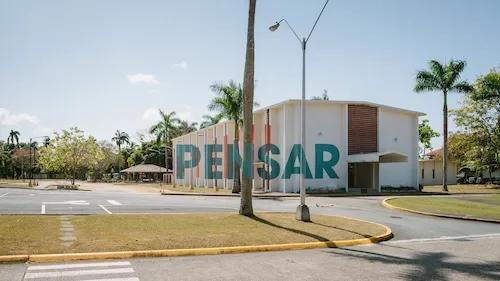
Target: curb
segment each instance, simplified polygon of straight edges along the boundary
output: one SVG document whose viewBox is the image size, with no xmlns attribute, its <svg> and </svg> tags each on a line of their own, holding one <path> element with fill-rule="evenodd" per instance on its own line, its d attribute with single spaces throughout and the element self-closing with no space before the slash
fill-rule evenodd
<svg viewBox="0 0 500 281">
<path fill-rule="evenodd" d="M 36 262 L 40 263 L 47 262 L 64 262 L 80 260 L 124 259 L 142 257 L 168 257 L 189 256 L 210 255 L 229 254 L 293 250 L 298 250 L 324 248 L 335 248 L 376 243 L 389 240 L 393 237 L 392 230 L 387 226 L 380 224 L 357 219 L 349 218 L 355 220 L 366 222 L 381 226 L 386 230 L 383 234 L 367 238 L 319 242 L 290 243 L 284 244 L 244 246 L 221 247 L 205 248 L 177 249 L 153 250 L 131 251 L 103 252 L 79 253 L 53 254 L 14 255 L 8 256 L 0 256 L 0 263 L 29 262 Z"/>
<path fill-rule="evenodd" d="M 478 218 L 472 217 L 460 216 L 450 215 L 435 213 L 419 211 L 395 206 L 387 202 L 393 199 L 397 199 L 399 197 L 392 197 L 386 199 L 382 201 L 382 205 L 387 208 L 390 209 L 409 212 L 418 214 L 422 215 L 433 216 L 437 217 L 448 218 L 464 220 L 475 221 L 480 222 L 495 223 L 499 224 L 500 220 L 490 219 Z"/>
</svg>

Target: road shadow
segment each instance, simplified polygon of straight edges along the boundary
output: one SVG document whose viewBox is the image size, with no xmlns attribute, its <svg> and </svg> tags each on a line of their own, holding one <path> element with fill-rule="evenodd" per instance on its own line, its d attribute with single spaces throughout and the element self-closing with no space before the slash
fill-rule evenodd
<svg viewBox="0 0 500 281">
<path fill-rule="evenodd" d="M 312 224 L 315 224 L 321 226 L 326 227 L 343 231 L 351 233 L 362 236 L 362 237 L 367 238 L 373 238 L 373 236 L 371 235 L 365 234 L 358 232 L 347 229 L 342 228 L 319 223 L 313 221 Z"/>
<path fill-rule="evenodd" d="M 331 241 L 327 238 L 311 233 L 301 230 L 293 228 L 282 226 L 256 216 L 252 216 L 248 218 L 250 218 L 260 223 L 262 223 L 273 227 L 292 232 L 298 234 L 302 235 L 307 236 L 321 242 L 327 242 Z"/>
<path fill-rule="evenodd" d="M 409 258 L 400 256 L 377 253 L 356 249 L 340 248 L 330 252 L 330 253 L 347 257 L 365 260 L 371 263 L 380 263 L 382 266 L 387 264 L 406 265 L 413 267 L 402 273 L 399 277 L 403 280 L 435 280 L 446 281 L 451 280 L 446 273 L 451 271 L 452 272 L 466 274 L 470 278 L 480 278 L 488 280 L 500 280 L 500 261 L 490 262 L 455 262 L 451 261 L 452 255 L 442 252 L 418 252 Z"/>
</svg>

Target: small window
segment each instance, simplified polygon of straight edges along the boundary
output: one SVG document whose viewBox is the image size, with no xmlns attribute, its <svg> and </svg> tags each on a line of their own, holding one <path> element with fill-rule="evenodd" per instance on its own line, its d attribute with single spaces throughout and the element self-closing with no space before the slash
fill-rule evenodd
<svg viewBox="0 0 500 281">
<path fill-rule="evenodd" d="M 435 176 L 435 171 L 433 168 L 432 173 L 432 177 L 434 180 Z"/>
<path fill-rule="evenodd" d="M 424 169 L 421 170 L 421 176 L 423 180 L 424 177 Z"/>
</svg>

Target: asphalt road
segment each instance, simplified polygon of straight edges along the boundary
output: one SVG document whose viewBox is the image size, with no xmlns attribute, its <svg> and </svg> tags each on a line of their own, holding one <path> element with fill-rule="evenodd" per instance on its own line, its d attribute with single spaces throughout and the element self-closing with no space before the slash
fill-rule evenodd
<svg viewBox="0 0 500 281">
<path fill-rule="evenodd" d="M 352 247 L 344 249 L 324 249 L 300 251 L 193 257 L 141 259 L 133 259 L 126 261 L 101 261 L 65 264 L 33 265 L 18 264 L 12 265 L 0 265 L 0 280 L 108 280 L 112 281 L 163 280 L 376 280 L 500 280 L 500 224 L 495 224 L 430 217 L 401 212 L 384 208 L 379 204 L 384 197 L 361 197 L 339 198 L 307 198 L 312 214 L 326 214 L 353 217 L 381 223 L 390 227 L 395 235 L 393 240 L 378 245 Z M 93 191 L 64 191 L 50 190 L 0 189 L 0 214 L 90 214 L 220 212 L 235 212 L 238 208 L 240 198 L 222 197 L 178 196 L 138 192 L 117 186 L 104 186 Z M 298 203 L 296 198 L 281 199 L 254 199 L 255 211 L 276 211 L 293 212 Z"/>
</svg>

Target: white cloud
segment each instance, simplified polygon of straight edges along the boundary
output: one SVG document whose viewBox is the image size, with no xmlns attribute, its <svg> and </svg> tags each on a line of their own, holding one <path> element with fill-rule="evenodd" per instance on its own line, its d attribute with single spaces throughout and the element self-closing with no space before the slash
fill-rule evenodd
<svg viewBox="0 0 500 281">
<path fill-rule="evenodd" d="M 159 117 L 160 117 L 158 108 L 151 107 L 147 109 L 146 109 L 143 114 L 142 117 L 143 120 L 148 121 L 153 121 L 159 119 Z"/>
<path fill-rule="evenodd" d="M 13 126 L 18 125 L 23 123 L 34 124 L 38 124 L 39 122 L 38 118 L 35 116 L 25 113 L 12 113 L 8 110 L 3 108 L 0 108 L 0 126 Z"/>
<path fill-rule="evenodd" d="M 155 85 L 159 84 L 159 82 L 153 74 L 148 74 L 139 73 L 135 74 L 127 75 L 127 80 L 128 78 L 129 83 L 134 84 L 142 84 Z"/>
<path fill-rule="evenodd" d="M 172 65 L 173 68 L 179 68 L 185 70 L 188 68 L 188 65 L 186 61 L 182 61 L 178 63 Z"/>
</svg>

